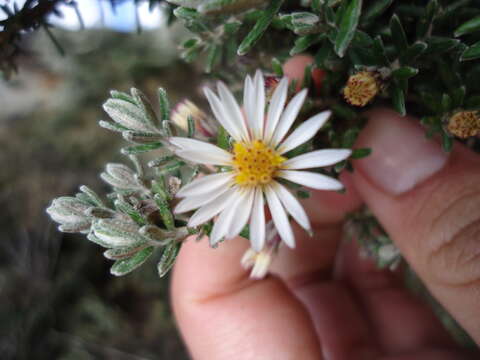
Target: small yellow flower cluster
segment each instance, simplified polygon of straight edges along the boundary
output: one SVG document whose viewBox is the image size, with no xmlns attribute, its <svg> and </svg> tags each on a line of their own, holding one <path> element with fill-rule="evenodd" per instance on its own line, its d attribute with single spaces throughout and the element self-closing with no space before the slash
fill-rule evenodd
<svg viewBox="0 0 480 360">
<path fill-rule="evenodd" d="M 238 185 L 249 186 L 255 186 L 271 182 L 280 166 L 287 159 L 281 156 L 273 149 L 259 140 L 256 140 L 251 143 L 235 142 L 233 150 L 234 155 L 233 159 L 233 163 L 237 173 L 235 180 Z"/>
</svg>

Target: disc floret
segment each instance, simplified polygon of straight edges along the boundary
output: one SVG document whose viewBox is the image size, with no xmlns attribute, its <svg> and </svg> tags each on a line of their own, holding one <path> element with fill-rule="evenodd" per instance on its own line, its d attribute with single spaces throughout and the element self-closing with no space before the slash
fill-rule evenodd
<svg viewBox="0 0 480 360">
<path fill-rule="evenodd" d="M 236 142 L 233 147 L 233 165 L 236 171 L 235 182 L 241 186 L 254 186 L 265 185 L 271 182 L 274 178 L 277 171 L 281 168 L 281 164 L 287 160 L 272 148 L 260 140 L 256 140 L 250 143 Z"/>
</svg>

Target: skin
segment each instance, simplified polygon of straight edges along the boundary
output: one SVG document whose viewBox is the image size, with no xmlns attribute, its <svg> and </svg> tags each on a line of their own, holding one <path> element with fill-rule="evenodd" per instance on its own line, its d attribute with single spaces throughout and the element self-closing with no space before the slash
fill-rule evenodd
<svg viewBox="0 0 480 360">
<path fill-rule="evenodd" d="M 480 343 L 480 312 L 478 305 L 480 270 L 478 266 L 453 266 L 452 262 L 459 250 L 470 244 L 480 229 L 478 217 L 469 219 L 465 231 L 451 228 L 457 216 L 466 216 L 460 211 L 448 211 L 449 204 L 461 208 L 463 201 L 471 213 L 479 213 L 480 207 L 480 169 L 478 156 L 458 144 L 446 166 L 423 183 L 400 196 L 391 195 L 375 185 L 366 173 L 358 171 L 340 176 L 347 189 L 346 194 L 315 192 L 304 204 L 316 234 L 311 238 L 294 225 L 297 244 L 295 251 L 282 247 L 272 267 L 272 274 L 262 281 L 250 280 L 247 271 L 240 266 L 239 260 L 248 247 L 248 242 L 241 238 L 223 243 L 213 251 L 206 240 L 185 242 L 174 269 L 171 292 L 174 312 L 182 335 L 193 359 L 246 359 L 405 360 L 450 360 L 479 358 L 476 354 L 468 353 L 458 348 L 428 307 L 404 289 L 398 275 L 388 270 L 379 270 L 368 260 L 360 258 L 355 243 L 341 243 L 342 223 L 345 214 L 366 203 L 377 216 L 405 257 L 435 296 L 467 330 L 474 340 Z M 360 137 L 359 144 L 367 144 L 377 122 L 399 121 L 398 115 L 386 110 L 375 110 L 369 114 L 371 121 Z M 299 79 L 307 62 L 304 55 L 296 63 L 295 57 L 285 65 L 286 75 Z M 439 234 L 448 234 L 443 244 L 432 246 Z M 424 204 L 435 195 L 432 207 Z M 442 261 L 434 260 L 440 252 Z"/>
</svg>

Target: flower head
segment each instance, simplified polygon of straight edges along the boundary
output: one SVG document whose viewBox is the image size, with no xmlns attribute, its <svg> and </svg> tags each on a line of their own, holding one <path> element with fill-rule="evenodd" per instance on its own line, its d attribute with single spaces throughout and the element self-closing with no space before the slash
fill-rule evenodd
<svg viewBox="0 0 480 360">
<path fill-rule="evenodd" d="M 448 131 L 454 135 L 461 138 L 466 138 L 480 134 L 480 116 L 478 112 L 474 111 L 458 111 L 449 119 L 448 124 Z"/>
<path fill-rule="evenodd" d="M 380 90 L 376 76 L 372 72 L 368 71 L 362 71 L 350 76 L 345 87 L 343 91 L 344 96 L 347 102 L 353 105 L 362 107 L 368 104 L 376 95 Z"/>
<path fill-rule="evenodd" d="M 301 90 L 286 106 L 288 86 L 288 78 L 283 78 L 276 88 L 271 98 L 266 117 L 265 113 L 266 100 L 263 74 L 258 70 L 254 78 L 246 76 L 243 101 L 244 113 L 240 108 L 232 93 L 222 82 L 218 83 L 218 96 L 205 87 L 205 94 L 216 118 L 231 136 L 233 140 L 233 149 L 228 151 L 211 144 L 190 138 L 172 137 L 169 141 L 178 148 L 177 155 L 190 161 L 210 165 L 221 165 L 225 171 L 196 179 L 182 188 L 176 195 L 182 198 L 175 209 L 176 214 L 198 209 L 188 221 L 188 226 L 195 227 L 218 215 L 210 235 L 210 241 L 213 246 L 223 238 L 229 239 L 238 235 L 248 222 L 250 227 L 250 240 L 254 251 L 259 251 L 265 246 L 266 228 L 264 206 L 268 206 L 275 226 L 283 241 L 290 247 L 294 247 L 295 243 L 293 232 L 288 219 L 288 214 L 307 231 L 311 231 L 308 217 L 299 201 L 278 179 L 283 179 L 318 190 L 339 190 L 343 188 L 342 184 L 336 179 L 314 172 L 300 170 L 332 165 L 347 158 L 352 152 L 348 149 L 333 149 L 312 151 L 289 159 L 286 153 L 311 139 L 328 119 L 330 115 L 329 111 L 322 112 L 305 121 L 287 136 L 302 106 L 307 94 L 307 90 Z"/>
</svg>

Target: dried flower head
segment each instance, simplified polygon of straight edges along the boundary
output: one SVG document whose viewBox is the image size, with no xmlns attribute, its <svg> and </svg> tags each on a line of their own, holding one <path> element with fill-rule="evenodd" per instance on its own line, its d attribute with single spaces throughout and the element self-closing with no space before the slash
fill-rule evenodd
<svg viewBox="0 0 480 360">
<path fill-rule="evenodd" d="M 186 99 L 177 104 L 171 115 L 171 119 L 173 123 L 186 132 L 188 132 L 188 119 L 190 116 L 195 125 L 196 130 L 200 131 L 200 134 L 206 137 L 211 137 L 215 135 L 216 129 L 212 125 L 208 123 L 207 119 L 207 115 L 191 101 Z"/>
<path fill-rule="evenodd" d="M 480 114 L 476 111 L 457 111 L 454 115 L 450 117 L 447 128 L 450 133 L 460 138 L 466 138 L 478 135 L 480 131 Z"/>
<path fill-rule="evenodd" d="M 343 94 L 346 101 L 352 105 L 358 106 L 362 107 L 366 105 L 376 96 L 380 89 L 380 88 L 376 74 L 370 71 L 362 71 L 350 76 L 344 89 L 343 90 Z"/>
</svg>

